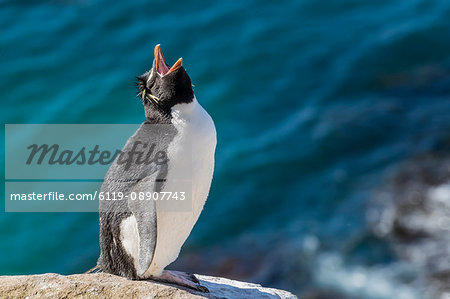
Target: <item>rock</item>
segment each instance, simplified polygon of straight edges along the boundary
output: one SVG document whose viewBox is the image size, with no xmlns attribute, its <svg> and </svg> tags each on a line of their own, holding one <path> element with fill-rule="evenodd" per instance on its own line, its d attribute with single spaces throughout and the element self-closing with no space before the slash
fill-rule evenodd
<svg viewBox="0 0 450 299">
<path fill-rule="evenodd" d="M 0 276 L 0 298 L 112 298 L 206 298 L 280 298 L 284 299 L 297 297 L 286 291 L 261 287 L 260 285 L 226 279 L 225 278 L 196 275 L 202 285 L 207 287 L 211 293 L 202 293 L 168 284 L 151 281 L 133 281 L 113 275 L 104 273 L 96 273 L 94 274 L 80 274 L 65 276 L 57 274 L 49 274 L 18 276 Z"/>
<path fill-rule="evenodd" d="M 382 189 L 376 196 L 368 218 L 375 235 L 389 242 L 400 260 L 408 263 L 414 271 L 411 280 L 422 289 L 424 298 L 450 298 L 450 180 L 450 157 L 449 153 L 450 145 L 450 141 L 445 151 L 432 152 L 420 155 L 404 162 L 387 181 Z"/>
</svg>

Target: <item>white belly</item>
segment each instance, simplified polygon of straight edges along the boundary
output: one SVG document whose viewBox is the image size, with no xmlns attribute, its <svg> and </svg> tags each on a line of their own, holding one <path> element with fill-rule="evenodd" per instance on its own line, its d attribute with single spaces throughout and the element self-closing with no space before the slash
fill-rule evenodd
<svg viewBox="0 0 450 299">
<path fill-rule="evenodd" d="M 169 169 L 164 190 L 172 192 L 181 192 L 186 191 L 186 182 L 191 189 L 191 196 L 183 204 L 182 211 L 173 211 L 175 202 L 171 201 L 170 205 L 166 202 L 156 201 L 157 219 L 157 236 L 156 247 L 151 265 L 143 277 L 154 276 L 159 276 L 166 266 L 173 262 L 177 258 L 182 246 L 188 237 L 202 210 L 208 195 L 214 171 L 214 155 L 216 144 L 216 133 L 213 121 L 206 111 L 202 108 L 194 97 L 193 103 L 176 105 L 172 109 L 173 123 L 178 131 L 168 150 Z"/>
</svg>

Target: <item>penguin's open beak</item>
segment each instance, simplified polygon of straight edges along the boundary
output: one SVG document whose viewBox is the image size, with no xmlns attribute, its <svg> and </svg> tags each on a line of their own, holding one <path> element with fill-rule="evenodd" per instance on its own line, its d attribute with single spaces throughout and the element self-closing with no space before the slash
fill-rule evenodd
<svg viewBox="0 0 450 299">
<path fill-rule="evenodd" d="M 166 62 L 164 56 L 160 47 L 160 44 L 159 44 L 155 46 L 154 53 L 154 66 L 156 71 L 162 76 L 166 75 L 178 69 L 182 66 L 183 59 L 179 58 L 175 64 L 170 68 L 169 67 Z"/>
</svg>

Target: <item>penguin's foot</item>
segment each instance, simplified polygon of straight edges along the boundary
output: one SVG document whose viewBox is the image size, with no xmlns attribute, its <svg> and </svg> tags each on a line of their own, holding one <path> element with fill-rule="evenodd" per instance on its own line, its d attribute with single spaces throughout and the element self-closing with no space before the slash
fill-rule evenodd
<svg viewBox="0 0 450 299">
<path fill-rule="evenodd" d="M 209 293 L 209 290 L 205 287 L 200 285 L 199 281 L 193 274 L 177 271 L 168 270 L 164 270 L 160 277 L 151 277 L 152 280 L 160 281 L 181 286 L 193 289 L 202 292 Z"/>
</svg>

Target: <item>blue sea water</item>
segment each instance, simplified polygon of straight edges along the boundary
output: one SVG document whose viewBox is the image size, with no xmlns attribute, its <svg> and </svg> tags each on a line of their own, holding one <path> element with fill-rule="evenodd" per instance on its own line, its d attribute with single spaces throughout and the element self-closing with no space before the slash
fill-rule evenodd
<svg viewBox="0 0 450 299">
<path fill-rule="evenodd" d="M 177 2 L 132 0 L 119 2 L 86 0 L 62 1 L 4 1 L 0 2 L 0 71 L 1 117 L 5 124 L 61 124 L 140 123 L 144 118 L 142 106 L 135 96 L 134 78 L 151 68 L 154 44 L 161 44 L 168 62 L 173 63 L 181 56 L 193 83 L 196 96 L 215 121 L 218 137 L 215 174 L 208 202 L 176 265 L 180 268 L 200 269 L 206 274 L 227 274 L 302 294 L 311 285 L 361 298 L 390 298 L 399 292 L 406 298 L 421 298 L 416 287 L 392 278 L 389 273 L 395 272 L 396 258 L 383 242 L 367 236 L 366 210 L 372 195 L 392 169 L 411 156 L 430 149 L 450 134 L 450 2 L 422 0 L 258 1 L 189 1 Z M 0 213 L 0 274 L 21 274 L 54 272 L 66 274 L 83 272 L 94 265 L 98 256 L 98 216 L 94 213 Z M 197 265 L 194 261 L 207 253 L 216 263 Z M 250 256 L 249 264 L 233 262 L 236 256 Z M 240 268 L 237 274 L 228 268 Z"/>
</svg>

